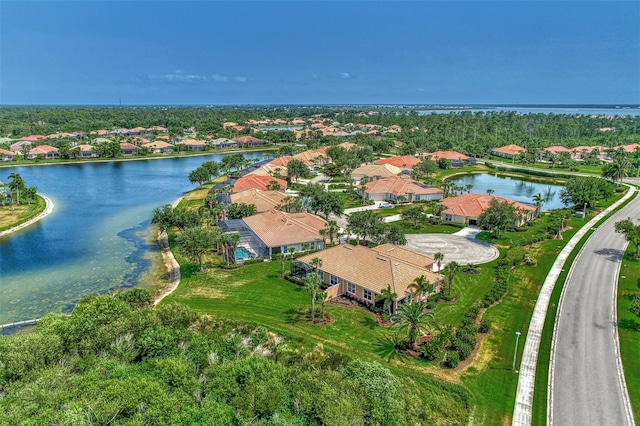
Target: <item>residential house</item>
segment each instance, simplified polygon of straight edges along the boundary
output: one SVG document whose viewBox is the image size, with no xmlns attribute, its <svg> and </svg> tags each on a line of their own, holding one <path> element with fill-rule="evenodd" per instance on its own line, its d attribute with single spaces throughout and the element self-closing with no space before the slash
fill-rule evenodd
<svg viewBox="0 0 640 426">
<path fill-rule="evenodd" d="M 80 144 L 75 147 L 78 151 L 77 156 L 81 158 L 89 158 L 98 157 L 98 154 L 94 151 L 94 146 L 87 144 Z"/>
<path fill-rule="evenodd" d="M 255 205 L 258 213 L 276 209 L 283 204 L 284 200 L 287 196 L 284 192 L 278 191 L 265 191 L 253 188 L 244 191 L 232 193 L 229 200 L 232 203 L 241 203 Z"/>
<path fill-rule="evenodd" d="M 10 150 L 15 153 L 22 153 L 25 149 L 30 147 L 32 144 L 32 142 L 27 140 L 18 140 L 20 141 L 14 143 L 9 146 Z"/>
<path fill-rule="evenodd" d="M 396 311 L 398 304 L 409 303 L 414 299 L 419 300 L 429 295 L 426 294 L 415 295 L 410 287 L 416 278 L 423 276 L 434 286 L 433 291 L 437 293 L 441 284 L 444 280 L 443 276 L 433 272 L 434 259 L 391 244 L 386 244 L 373 248 L 357 245 L 342 244 L 311 254 L 303 256 L 292 262 L 291 271 L 292 275 L 302 277 L 315 270 L 313 263 L 315 257 L 321 261 L 318 270 L 324 284 L 328 287 L 326 291 L 331 298 L 344 295 L 369 305 L 376 304 L 376 297 L 389 287 L 398 296 L 393 300 L 392 311 Z"/>
<path fill-rule="evenodd" d="M 217 139 L 213 139 L 210 143 L 213 148 L 218 149 L 234 148 L 239 147 L 237 143 L 227 138 L 218 138 Z"/>
<path fill-rule="evenodd" d="M 441 159 L 445 159 L 450 161 L 452 167 L 462 167 L 466 164 L 472 165 L 476 163 L 475 158 L 470 157 L 461 153 L 454 151 L 435 151 L 437 152 L 423 154 L 425 157 L 437 162 L 437 161 Z"/>
<path fill-rule="evenodd" d="M 27 155 L 27 159 L 34 159 L 40 157 L 46 158 L 48 159 L 59 158 L 58 148 L 53 147 L 48 145 L 43 145 L 32 148 Z"/>
<path fill-rule="evenodd" d="M 458 196 L 446 198 L 440 201 L 446 208 L 442 212 L 440 216 L 443 220 L 466 225 L 477 225 L 477 219 L 489 206 L 492 200 L 496 200 L 500 202 L 506 202 L 512 205 L 520 211 L 518 219 L 514 225 L 519 226 L 535 217 L 536 208 L 534 206 L 515 201 L 507 198 L 485 194 L 466 193 Z"/>
<path fill-rule="evenodd" d="M 293 160 L 294 159 L 301 161 L 306 165 L 311 167 L 314 166 L 321 166 L 326 165 L 329 160 L 326 156 L 319 152 L 315 150 L 308 150 L 297 154 L 293 156 Z"/>
<path fill-rule="evenodd" d="M 410 178 L 409 176 L 404 175 L 402 176 L 393 176 L 372 181 L 365 184 L 364 189 L 364 194 L 366 199 L 376 201 L 387 201 L 397 202 L 398 197 L 402 196 L 406 202 L 437 200 L 441 200 L 444 196 L 444 192 L 442 189 L 421 183 Z M 361 187 L 359 191 L 363 190 Z"/>
<path fill-rule="evenodd" d="M 560 155 L 562 153 L 567 153 L 570 157 L 572 150 L 562 146 L 554 145 L 555 146 L 550 146 L 542 149 L 540 154 L 545 153 L 546 153 L 550 154 L 554 156 Z"/>
<path fill-rule="evenodd" d="M 0 161 L 2 162 L 9 161 L 13 161 L 15 156 L 14 152 L 12 151 L 0 148 Z"/>
<path fill-rule="evenodd" d="M 377 160 L 372 164 L 379 165 L 390 164 L 403 170 L 411 170 L 415 165 L 420 163 L 421 160 L 413 156 L 406 155 L 404 156 L 394 156 Z"/>
<path fill-rule="evenodd" d="M 276 210 L 270 210 L 240 219 L 223 221 L 220 225 L 221 229 L 224 233 L 238 233 L 240 237 L 239 246 L 244 247 L 258 257 L 269 258 L 274 254 L 294 252 L 299 252 L 308 248 L 314 250 L 323 248 L 325 240 L 320 231 L 327 228 L 328 224 L 323 218 L 307 213 L 288 213 Z"/>
<path fill-rule="evenodd" d="M 127 142 L 120 142 L 120 146 L 122 154 L 125 155 L 133 155 L 138 154 L 139 150 L 138 146 L 135 145 Z"/>
<path fill-rule="evenodd" d="M 402 173 L 402 169 L 399 168 L 390 164 L 377 165 L 373 164 L 368 164 L 357 168 L 352 171 L 351 176 L 355 181 L 360 181 L 365 177 L 373 179 L 385 178 L 386 177 L 396 176 Z"/>
<path fill-rule="evenodd" d="M 174 152 L 174 145 L 164 141 L 159 140 L 145 143 L 142 146 L 149 149 L 150 152 L 155 153 L 159 153 L 166 154 Z"/>
<path fill-rule="evenodd" d="M 254 174 L 249 174 L 239 178 L 234 182 L 232 192 L 241 192 L 250 189 L 257 189 L 265 191 L 272 190 L 273 188 L 273 183 L 277 183 L 280 190 L 284 190 L 287 188 L 287 184 L 286 180 L 269 176 L 262 176 Z"/>
<path fill-rule="evenodd" d="M 253 146 L 266 145 L 268 142 L 264 140 L 253 137 L 253 136 L 248 135 L 246 136 L 237 137 L 232 139 L 230 139 L 238 144 L 238 146 L 245 147 Z"/>
<path fill-rule="evenodd" d="M 185 139 L 180 142 L 180 144 L 185 146 L 188 151 L 202 151 L 206 149 L 207 148 L 207 144 L 203 141 L 192 139 Z"/>
<path fill-rule="evenodd" d="M 526 152 L 526 148 L 514 144 L 510 144 L 502 147 L 494 148 L 491 152 L 491 154 L 501 157 L 510 159 L 514 159 L 517 155 L 523 152 Z"/>
</svg>

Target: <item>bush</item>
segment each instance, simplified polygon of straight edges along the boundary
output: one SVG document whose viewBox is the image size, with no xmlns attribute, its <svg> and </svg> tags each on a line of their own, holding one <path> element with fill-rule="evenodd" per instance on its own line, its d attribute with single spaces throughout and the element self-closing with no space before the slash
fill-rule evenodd
<svg viewBox="0 0 640 426">
<path fill-rule="evenodd" d="M 250 258 L 252 259 L 247 259 L 243 262 L 245 266 L 246 265 L 255 264 L 264 262 L 264 258 Z"/>
<path fill-rule="evenodd" d="M 449 327 L 445 327 L 429 341 L 422 346 L 423 356 L 429 360 L 433 361 L 437 359 L 440 354 L 449 341 L 452 335 L 452 329 Z"/>
<path fill-rule="evenodd" d="M 490 320 L 486 319 L 483 318 L 480 322 L 478 330 L 478 332 L 483 333 L 487 333 L 491 331 L 491 327 L 492 325 Z"/>
<path fill-rule="evenodd" d="M 468 358 L 470 356 L 474 346 L 471 345 L 466 343 L 463 343 L 458 349 L 459 358 L 460 360 L 464 360 Z"/>
<path fill-rule="evenodd" d="M 460 358 L 458 352 L 454 351 L 447 351 L 446 357 L 445 366 L 449 368 L 454 368 L 458 366 L 460 361 Z"/>
<path fill-rule="evenodd" d="M 640 295 L 635 295 L 633 298 L 629 311 L 635 315 L 640 317 Z"/>
</svg>

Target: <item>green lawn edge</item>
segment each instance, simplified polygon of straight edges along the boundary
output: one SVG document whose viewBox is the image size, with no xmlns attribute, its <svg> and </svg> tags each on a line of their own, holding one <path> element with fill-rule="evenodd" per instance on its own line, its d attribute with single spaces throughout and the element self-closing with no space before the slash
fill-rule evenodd
<svg viewBox="0 0 640 426">
<path fill-rule="evenodd" d="M 0 227 L 0 232 L 11 229 L 17 227 L 30 220 L 42 213 L 46 208 L 46 202 L 44 198 L 40 195 L 36 195 L 35 203 L 32 204 L 29 209 L 17 217 L 16 221 Z M 11 208 L 6 206 L 2 208 Z"/>
<path fill-rule="evenodd" d="M 582 237 L 565 262 L 554 287 L 550 300 L 546 315 L 541 338 L 536 366 L 536 372 L 532 413 L 532 425 L 547 425 L 547 419 L 548 381 L 552 341 L 558 306 L 570 269 L 567 265 L 571 265 L 582 249 L 596 228 L 598 228 L 614 214 L 632 201 L 639 195 L 636 191 L 630 198 L 608 214 L 603 218 Z"/>
</svg>

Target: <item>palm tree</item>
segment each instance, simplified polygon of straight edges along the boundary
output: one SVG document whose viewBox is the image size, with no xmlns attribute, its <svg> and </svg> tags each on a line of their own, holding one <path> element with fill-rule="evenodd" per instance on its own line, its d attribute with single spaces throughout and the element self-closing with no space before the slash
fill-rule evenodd
<svg viewBox="0 0 640 426">
<path fill-rule="evenodd" d="M 329 299 L 327 291 L 322 291 L 317 294 L 318 299 L 321 303 L 321 319 L 324 320 L 325 318 L 325 307 L 326 303 Z"/>
<path fill-rule="evenodd" d="M 19 173 L 12 172 L 8 175 L 9 181 L 8 185 L 11 190 L 16 193 L 16 199 L 15 203 L 19 205 L 20 199 L 20 190 L 24 189 L 25 184 L 23 179 Z"/>
<path fill-rule="evenodd" d="M 495 192 L 494 190 L 489 188 L 489 189 L 486 190 L 486 193 L 489 195 L 493 194 Z"/>
<path fill-rule="evenodd" d="M 473 185 L 471 184 L 467 184 L 464 186 L 468 194 L 469 192 L 470 194 L 470 192 L 473 187 Z"/>
<path fill-rule="evenodd" d="M 431 292 L 433 287 L 427 278 L 423 275 L 415 278 L 412 283 L 408 287 L 409 289 L 413 289 L 413 294 L 412 301 L 417 300 L 421 301 L 425 294 Z"/>
<path fill-rule="evenodd" d="M 423 331 L 429 333 L 434 328 L 439 328 L 437 324 L 433 320 L 433 313 L 429 312 L 425 312 L 426 303 L 420 302 L 419 303 L 409 304 L 402 304 L 397 311 L 392 317 L 393 322 L 391 327 L 396 327 L 406 332 L 411 347 L 415 348 L 415 342 Z"/>
<path fill-rule="evenodd" d="M 442 252 L 438 252 L 434 254 L 434 259 L 437 263 L 438 269 L 438 273 L 441 269 L 441 263 L 444 258 L 444 254 Z"/>
<path fill-rule="evenodd" d="M 544 197 L 541 195 L 543 194 L 538 193 L 533 196 L 533 203 L 536 208 L 536 216 L 539 215 L 541 207 L 544 203 Z"/>
<path fill-rule="evenodd" d="M 275 253 L 271 255 L 272 260 L 280 261 L 281 271 L 281 278 L 284 278 L 284 267 L 285 255 L 282 253 Z"/>
<path fill-rule="evenodd" d="M 328 236 L 330 245 L 333 245 L 333 242 L 340 228 L 335 220 L 330 220 L 327 222 L 328 226 L 320 231 L 320 235 L 324 236 Z"/>
<path fill-rule="evenodd" d="M 314 272 L 306 275 L 304 279 L 304 288 L 311 293 L 311 318 L 312 322 L 315 322 L 315 302 L 317 299 L 317 293 L 321 286 L 322 282 L 319 274 Z"/>
<path fill-rule="evenodd" d="M 456 275 L 458 271 L 460 266 L 457 262 L 453 261 L 446 266 L 444 271 L 448 281 L 449 290 L 448 292 L 450 296 L 452 291 L 452 286 L 455 276 Z"/>
<path fill-rule="evenodd" d="M 376 302 L 383 301 L 383 310 L 387 310 L 390 316 L 391 314 L 391 308 L 393 305 L 394 300 L 398 297 L 397 293 L 393 292 L 389 284 L 388 287 L 382 290 L 380 294 L 376 296 Z"/>
<path fill-rule="evenodd" d="M 318 258 L 319 257 L 314 257 L 310 262 L 310 263 L 314 268 L 315 272 L 318 273 L 320 267 L 321 268 L 322 266 L 322 259 Z"/>
</svg>

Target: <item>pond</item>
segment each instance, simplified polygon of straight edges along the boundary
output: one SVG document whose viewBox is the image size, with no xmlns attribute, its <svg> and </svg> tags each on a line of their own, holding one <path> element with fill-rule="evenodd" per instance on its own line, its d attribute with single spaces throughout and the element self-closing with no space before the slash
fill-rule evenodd
<svg viewBox="0 0 640 426">
<path fill-rule="evenodd" d="M 37 186 L 38 192 L 51 198 L 55 205 L 53 213 L 41 221 L 21 231 L 0 238 L 0 324 L 39 317 L 51 311 L 70 311 L 77 301 L 88 294 L 104 293 L 119 288 L 142 285 L 154 292 L 165 271 L 158 262 L 160 256 L 150 222 L 154 209 L 175 201 L 185 192 L 196 187 L 188 181 L 188 173 L 208 160 L 220 161 L 223 154 L 149 160 L 0 168 L 0 180 L 7 182 L 7 176 L 13 172 L 21 174 L 27 186 Z M 262 159 L 263 152 L 246 153 L 244 157 Z"/>
<path fill-rule="evenodd" d="M 451 181 L 464 188 L 468 185 L 472 185 L 471 190 L 472 193 L 485 194 L 488 188 L 494 190 L 493 195 L 505 197 L 513 200 L 533 205 L 533 195 L 540 194 L 543 196 L 544 202 L 541 209 L 543 211 L 567 207 L 561 201 L 559 195 L 563 186 L 559 185 L 531 182 L 512 177 L 502 177 L 484 173 L 479 174 L 470 174 L 450 179 Z"/>
</svg>

